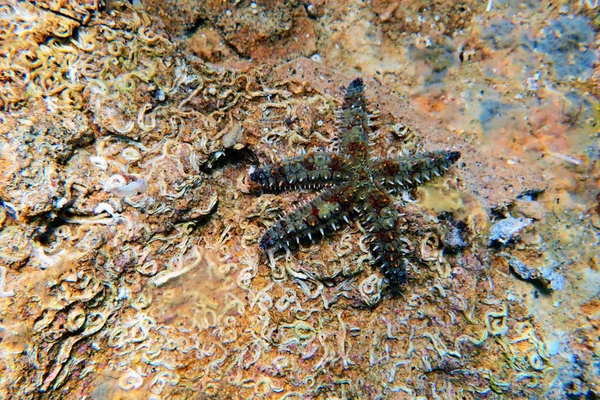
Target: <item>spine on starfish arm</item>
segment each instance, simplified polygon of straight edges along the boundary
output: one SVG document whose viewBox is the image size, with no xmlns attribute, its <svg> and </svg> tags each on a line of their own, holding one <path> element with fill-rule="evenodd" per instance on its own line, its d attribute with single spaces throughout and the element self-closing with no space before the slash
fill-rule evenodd
<svg viewBox="0 0 600 400">
<path fill-rule="evenodd" d="M 304 155 L 292 158 L 283 162 L 264 166 L 258 168 L 254 167 L 249 171 L 251 180 L 257 184 L 264 190 L 272 192 L 291 189 L 312 188 L 324 187 L 333 184 L 339 184 L 347 180 L 349 175 L 348 168 L 348 162 L 343 156 L 326 152 L 312 152 Z"/>
<path fill-rule="evenodd" d="M 362 195 L 362 203 L 360 217 L 361 223 L 365 226 L 370 237 L 370 250 L 375 265 L 379 267 L 384 276 L 394 287 L 405 283 L 407 279 L 409 259 L 414 251 L 397 233 L 397 229 L 401 215 L 394 206 L 393 201 L 383 189 L 379 187 L 373 192 Z"/>
<path fill-rule="evenodd" d="M 321 194 L 310 202 L 301 206 L 275 223 L 262 237 L 259 244 L 263 250 L 276 251 L 283 248 L 288 248 L 294 244 L 299 244 L 301 240 L 312 240 L 322 237 L 328 232 L 334 231 L 351 222 L 349 218 L 353 213 L 352 209 L 356 196 L 356 189 L 348 185 L 334 190 L 328 189 L 324 190 Z"/>
<path fill-rule="evenodd" d="M 410 189 L 441 175 L 460 158 L 460 152 L 454 151 L 436 151 L 398 158 L 381 160 L 374 167 L 376 176 L 381 177 L 380 184 L 391 190 L 398 188 L 403 189 Z"/>
<path fill-rule="evenodd" d="M 357 78 L 350 83 L 346 91 L 343 104 L 340 112 L 338 124 L 340 132 L 340 153 L 349 155 L 353 159 L 362 159 L 366 158 L 368 150 L 368 138 L 367 134 L 370 130 L 369 125 L 369 115 L 365 106 L 363 79 Z"/>
</svg>

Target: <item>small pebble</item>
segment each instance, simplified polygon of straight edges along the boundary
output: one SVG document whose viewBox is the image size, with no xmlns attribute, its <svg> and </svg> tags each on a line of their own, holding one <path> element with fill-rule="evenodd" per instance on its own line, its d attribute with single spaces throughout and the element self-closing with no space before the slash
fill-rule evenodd
<svg viewBox="0 0 600 400">
<path fill-rule="evenodd" d="M 508 217 L 495 223 L 491 228 L 489 234 L 490 244 L 499 244 L 503 245 L 507 243 L 515 237 L 525 228 L 532 224 L 532 220 L 527 218 L 518 218 Z"/>
<path fill-rule="evenodd" d="M 541 202 L 535 201 L 531 201 L 517 200 L 515 211 L 522 215 L 523 217 L 530 218 L 536 220 L 543 220 L 545 216 L 545 208 Z"/>
</svg>

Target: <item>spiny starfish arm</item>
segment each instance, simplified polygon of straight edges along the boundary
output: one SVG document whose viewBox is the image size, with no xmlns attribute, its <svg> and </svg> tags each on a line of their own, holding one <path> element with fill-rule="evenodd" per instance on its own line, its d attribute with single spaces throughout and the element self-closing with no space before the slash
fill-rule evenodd
<svg viewBox="0 0 600 400">
<path fill-rule="evenodd" d="M 407 277 L 407 271 L 408 259 L 414 250 L 410 248 L 408 242 L 398 235 L 399 227 L 401 223 L 401 215 L 394 206 L 393 201 L 384 188 L 378 185 L 371 185 L 372 189 L 368 193 L 360 192 L 358 197 L 363 200 L 360 216 L 361 223 L 366 229 L 371 238 L 370 249 L 374 264 L 379 267 L 383 274 L 390 283 L 398 285 L 404 283 Z"/>
<path fill-rule="evenodd" d="M 259 168 L 253 167 L 249 170 L 251 180 L 259 185 L 262 189 L 272 192 L 291 189 L 312 188 L 318 188 L 326 186 L 337 185 L 343 182 L 349 178 L 349 163 L 347 159 L 340 155 L 321 151 L 319 152 L 312 152 L 282 161 L 282 162 L 269 165 L 265 165 Z"/>
<path fill-rule="evenodd" d="M 416 187 L 436 177 L 443 175 L 448 169 L 453 164 L 460 158 L 460 152 L 454 151 L 436 151 L 431 152 L 416 154 L 409 156 L 379 160 L 372 165 L 372 176 L 376 177 L 378 183 L 384 185 L 386 189 L 393 191 L 397 189 L 408 189 Z"/>
<path fill-rule="evenodd" d="M 344 102 L 340 111 L 338 124 L 339 128 L 339 152 L 348 156 L 355 162 L 359 162 L 367 159 L 368 150 L 369 115 L 364 104 L 366 104 L 363 91 L 363 79 L 357 78 L 350 83 L 346 91 Z"/>
<path fill-rule="evenodd" d="M 356 198 L 356 189 L 349 185 L 331 189 L 325 189 L 315 199 L 299 207 L 279 220 L 269 228 L 260 240 L 259 246 L 264 250 L 273 251 L 288 247 L 293 243 L 297 243 L 306 239 L 312 240 L 318 237 L 324 236 L 326 232 L 334 231 L 350 222 L 349 216 L 353 214 L 352 207 Z"/>
</svg>

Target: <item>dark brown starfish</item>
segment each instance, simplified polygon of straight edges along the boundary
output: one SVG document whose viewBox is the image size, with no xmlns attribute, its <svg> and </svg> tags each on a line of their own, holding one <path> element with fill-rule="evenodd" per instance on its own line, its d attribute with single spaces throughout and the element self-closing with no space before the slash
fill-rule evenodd
<svg viewBox="0 0 600 400">
<path fill-rule="evenodd" d="M 337 154 L 326 151 L 315 151 L 274 164 L 251 169 L 249 177 L 266 191 L 276 191 L 301 188 L 319 189 L 324 188 L 316 198 L 285 216 L 266 231 L 260 241 L 260 248 L 270 252 L 285 249 L 305 238 L 310 240 L 336 230 L 358 218 L 369 233 L 371 253 L 375 264 L 379 266 L 386 279 L 393 285 L 404 283 L 407 275 L 406 263 L 410 255 L 400 236 L 401 215 L 389 194 L 398 190 L 411 189 L 443 173 L 460 158 L 460 153 L 453 151 L 440 151 L 415 154 L 403 157 L 373 160 L 369 158 L 368 135 L 370 131 L 369 116 L 365 108 L 362 79 L 355 79 L 348 86 L 340 113 L 339 130 L 339 149 Z"/>
</svg>

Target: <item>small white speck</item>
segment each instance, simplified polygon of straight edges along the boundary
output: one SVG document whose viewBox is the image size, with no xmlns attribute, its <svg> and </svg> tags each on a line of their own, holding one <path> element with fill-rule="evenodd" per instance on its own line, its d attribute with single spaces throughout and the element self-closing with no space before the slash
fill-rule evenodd
<svg viewBox="0 0 600 400">
<path fill-rule="evenodd" d="M 122 287 L 118 289 L 118 293 L 117 300 L 125 300 L 130 298 L 131 293 L 129 289 L 125 287 Z"/>
</svg>

